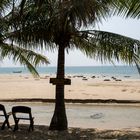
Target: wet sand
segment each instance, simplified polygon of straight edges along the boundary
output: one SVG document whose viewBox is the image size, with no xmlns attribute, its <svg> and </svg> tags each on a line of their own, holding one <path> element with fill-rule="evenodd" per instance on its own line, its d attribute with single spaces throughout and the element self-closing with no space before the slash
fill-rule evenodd
<svg viewBox="0 0 140 140">
<path fill-rule="evenodd" d="M 88 128 L 92 128 L 96 129 L 97 128 L 100 130 L 108 129 L 109 130 L 139 130 L 140 124 L 140 104 L 120 104 L 72 104 L 66 104 L 66 110 L 68 121 L 68 126 L 71 127 Z M 16 105 L 23 105 L 30 106 L 32 109 L 32 115 L 33 115 L 35 119 L 34 121 L 35 125 L 45 125 L 49 126 L 54 110 L 54 104 L 52 103 L 33 103 L 25 102 L 27 103 L 15 102 L 9 102 L 5 103 L 1 103 L 5 105 L 7 112 L 10 112 L 12 107 Z M 10 115 L 9 120 L 11 125 L 15 124 L 14 123 L 12 115 L 11 117 Z M 27 121 L 21 121 L 21 123 L 27 123 Z"/>
</svg>

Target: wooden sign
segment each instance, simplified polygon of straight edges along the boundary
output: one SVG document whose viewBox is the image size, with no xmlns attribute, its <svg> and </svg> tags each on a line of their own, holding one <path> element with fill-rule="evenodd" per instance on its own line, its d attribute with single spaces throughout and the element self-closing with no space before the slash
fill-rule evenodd
<svg viewBox="0 0 140 140">
<path fill-rule="evenodd" d="M 71 85 L 71 79 L 62 79 L 54 78 L 50 78 L 50 83 L 52 83 L 54 85 Z"/>
</svg>

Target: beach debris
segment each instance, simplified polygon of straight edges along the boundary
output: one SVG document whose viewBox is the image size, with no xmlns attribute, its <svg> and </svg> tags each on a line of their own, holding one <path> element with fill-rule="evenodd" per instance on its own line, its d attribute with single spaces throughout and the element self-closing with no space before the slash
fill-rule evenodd
<svg viewBox="0 0 140 140">
<path fill-rule="evenodd" d="M 49 79 L 51 77 L 47 75 L 45 76 L 39 78 L 41 79 Z"/>
<path fill-rule="evenodd" d="M 82 80 L 86 80 L 84 81 L 88 80 L 88 79 L 84 77 Z"/>
<path fill-rule="evenodd" d="M 74 75 L 73 78 L 87 78 L 85 76 L 81 75 Z"/>
<path fill-rule="evenodd" d="M 112 81 L 109 79 L 104 79 L 104 81 Z"/>
<path fill-rule="evenodd" d="M 117 78 L 113 76 L 111 78 L 114 80 L 118 79 Z"/>
<path fill-rule="evenodd" d="M 122 92 L 126 92 L 128 90 L 126 89 L 122 89 Z"/>
<path fill-rule="evenodd" d="M 117 78 L 112 76 L 111 78 L 116 81 L 123 81 L 121 79 L 117 79 Z"/>
<path fill-rule="evenodd" d="M 91 115 L 90 118 L 95 119 L 99 119 L 104 117 L 104 114 L 102 113 L 98 113 Z"/>
<path fill-rule="evenodd" d="M 93 78 L 93 79 L 97 77 L 95 76 L 90 77 Z"/>
<path fill-rule="evenodd" d="M 67 78 L 71 78 L 71 76 L 67 76 Z"/>
<path fill-rule="evenodd" d="M 29 79 L 29 77 L 24 77 L 25 79 Z"/>
<path fill-rule="evenodd" d="M 123 81 L 121 79 L 117 79 L 114 81 Z"/>
<path fill-rule="evenodd" d="M 72 92 L 74 90 L 68 90 L 68 92 Z"/>
<path fill-rule="evenodd" d="M 87 138 L 89 137 L 87 135 L 83 135 L 79 137 L 81 138 L 79 139 L 84 138 L 84 139 Z"/>
<path fill-rule="evenodd" d="M 132 76 L 123 76 L 126 78 L 130 78 Z"/>
<path fill-rule="evenodd" d="M 46 79 L 51 77 L 46 75 L 45 77 Z"/>
<path fill-rule="evenodd" d="M 71 134 L 74 132 L 72 130 L 68 130 L 68 133 Z"/>
<path fill-rule="evenodd" d="M 34 80 L 38 80 L 37 81 L 41 79 L 39 78 L 34 78 Z"/>
</svg>

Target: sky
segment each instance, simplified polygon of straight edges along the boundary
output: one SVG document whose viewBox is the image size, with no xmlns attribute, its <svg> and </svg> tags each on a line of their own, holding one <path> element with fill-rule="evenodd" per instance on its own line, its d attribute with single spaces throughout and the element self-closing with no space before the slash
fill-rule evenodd
<svg viewBox="0 0 140 140">
<path fill-rule="evenodd" d="M 95 28 L 99 30 L 107 31 L 120 34 L 123 35 L 140 40 L 140 20 L 134 19 L 124 19 L 120 17 L 113 17 L 107 20 L 108 21 L 103 21 L 102 24 L 99 24 L 98 27 Z M 71 50 L 73 51 L 69 51 L 69 54 L 66 54 L 66 58 L 65 63 L 66 66 L 94 66 L 109 65 L 113 65 L 109 63 L 103 64 L 92 59 L 88 58 L 79 51 L 75 50 Z M 45 52 L 45 54 L 49 60 L 50 62 L 51 63 L 47 66 L 56 66 L 57 64 L 57 52 Z M 8 58 L 1 62 L 0 63 L 0 67 L 15 67 L 22 66 L 17 63 L 16 64 L 11 61 L 13 60 L 9 60 Z M 124 64 L 120 62 L 121 63 L 116 63 L 116 65 L 124 65 Z"/>
</svg>

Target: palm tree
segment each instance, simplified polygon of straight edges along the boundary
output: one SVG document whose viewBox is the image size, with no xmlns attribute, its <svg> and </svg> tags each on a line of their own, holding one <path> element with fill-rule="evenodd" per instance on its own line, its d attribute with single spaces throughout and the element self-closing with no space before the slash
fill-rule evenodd
<svg viewBox="0 0 140 140">
<path fill-rule="evenodd" d="M 48 59 L 44 56 L 26 48 L 24 48 L 15 44 L 11 39 L 10 35 L 11 37 L 12 32 L 9 28 L 9 24 L 6 19 L 6 17 L 8 15 L 4 15 L 3 13 L 5 9 L 3 8 L 6 7 L 10 5 L 9 0 L 4 0 L 0 2 L 0 58 L 1 62 L 4 58 L 8 57 L 10 59 L 12 58 L 14 62 L 20 62 L 20 64 L 25 65 L 26 65 L 29 71 L 35 76 L 39 76 L 38 72 L 36 71 L 35 67 L 40 64 L 47 64 L 49 63 Z"/>
<path fill-rule="evenodd" d="M 116 4 L 111 0 L 48 0 L 40 1 L 38 0 L 22 0 L 15 6 L 14 4 L 13 10 L 7 20 L 11 23 L 10 27 L 14 30 L 10 37 L 18 44 L 26 46 L 33 48 L 38 47 L 54 50 L 58 49 L 58 55 L 57 74 L 55 79 L 51 79 L 50 82 L 56 85 L 56 95 L 54 115 L 53 116 L 50 125 L 50 130 L 67 130 L 68 125 L 65 108 L 64 95 L 64 87 L 66 84 L 70 84 L 70 80 L 65 78 L 65 52 L 75 48 L 76 49 L 82 51 L 86 55 L 91 58 L 97 59 L 103 61 L 114 61 L 112 60 L 122 61 L 128 64 L 132 64 L 135 62 L 140 63 L 140 41 L 127 37 L 109 32 L 93 30 L 88 30 L 87 27 L 89 26 L 93 28 L 95 27 L 96 23 L 101 22 L 102 19 L 105 19 L 111 15 L 112 9 Z"/>
</svg>

